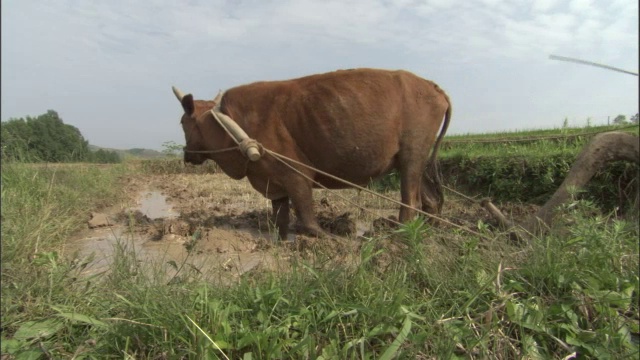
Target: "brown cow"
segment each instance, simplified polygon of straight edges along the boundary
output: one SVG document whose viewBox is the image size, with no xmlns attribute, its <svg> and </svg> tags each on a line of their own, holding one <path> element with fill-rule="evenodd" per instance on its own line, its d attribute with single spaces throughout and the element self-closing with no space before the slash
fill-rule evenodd
<svg viewBox="0 0 640 360">
<path fill-rule="evenodd" d="M 251 138 L 255 139 L 265 148 L 354 183 L 365 184 L 396 169 L 401 177 L 401 199 L 403 203 L 433 214 L 440 213 L 443 201 L 442 187 L 436 161 L 438 146 L 448 127 L 452 109 L 448 96 L 436 84 L 405 71 L 392 71 L 372 69 L 350 69 L 282 81 L 258 82 L 228 89 L 222 97 L 212 101 L 194 100 L 191 94 L 184 95 L 174 87 L 174 92 L 180 101 L 185 112 L 181 121 L 186 139 L 184 162 L 201 165 L 207 158 L 215 161 L 224 172 L 234 179 L 247 178 L 254 188 L 272 201 L 273 212 L 280 237 L 286 239 L 289 223 L 289 203 L 290 199 L 298 219 L 297 231 L 317 235 L 323 233 L 313 212 L 312 190 L 316 185 L 267 154 L 252 163 L 239 151 L 205 153 L 237 145 L 217 122 L 210 110 L 220 101 L 219 111 L 231 117 Z M 298 165 L 293 165 L 301 172 L 328 188 L 346 188 L 344 184 Z M 402 223 L 410 220 L 417 214 L 412 208 L 401 206 L 399 218 Z M 442 128 L 436 142 L 436 136 L 442 124 Z"/>
</svg>

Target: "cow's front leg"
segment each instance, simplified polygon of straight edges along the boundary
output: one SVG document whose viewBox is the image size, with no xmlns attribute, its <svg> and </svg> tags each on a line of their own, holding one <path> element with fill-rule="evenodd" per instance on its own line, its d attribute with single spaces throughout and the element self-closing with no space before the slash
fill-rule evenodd
<svg viewBox="0 0 640 360">
<path fill-rule="evenodd" d="M 326 234 L 321 228 L 318 223 L 314 213 L 312 191 L 311 183 L 301 179 L 295 179 L 289 187 L 288 192 L 297 216 L 296 231 L 299 233 L 314 236 L 321 236 Z"/>
<path fill-rule="evenodd" d="M 288 229 L 290 221 L 289 208 L 289 197 L 285 197 L 273 200 L 272 201 L 272 207 L 273 215 L 272 213 L 273 220 L 275 224 L 278 229 L 278 233 L 281 240 L 286 240 L 288 235 Z"/>
</svg>

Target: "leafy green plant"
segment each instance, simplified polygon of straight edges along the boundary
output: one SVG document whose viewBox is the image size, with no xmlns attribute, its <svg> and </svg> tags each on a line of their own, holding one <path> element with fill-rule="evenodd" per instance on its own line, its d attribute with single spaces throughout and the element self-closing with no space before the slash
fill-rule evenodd
<svg viewBox="0 0 640 360">
<path fill-rule="evenodd" d="M 182 153 L 184 145 L 179 144 L 173 141 L 165 141 L 162 145 L 163 148 L 162 153 L 170 157 L 174 157 L 182 155 Z"/>
</svg>

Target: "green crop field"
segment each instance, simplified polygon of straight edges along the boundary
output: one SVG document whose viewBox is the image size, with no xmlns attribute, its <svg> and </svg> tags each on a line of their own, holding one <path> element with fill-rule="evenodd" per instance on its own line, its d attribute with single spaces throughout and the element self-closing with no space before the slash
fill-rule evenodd
<svg viewBox="0 0 640 360">
<path fill-rule="evenodd" d="M 239 200 L 251 196 L 233 188 L 235 181 L 207 187 L 210 181 L 223 179 L 212 166 L 198 171 L 184 166 L 178 159 L 132 163 L 54 167 L 5 162 L 2 167 L 2 300 L 2 359 L 284 359 L 515 359 L 581 358 L 606 359 L 638 358 L 639 323 L 638 176 L 637 165 L 616 163 L 595 177 L 587 196 L 577 196 L 565 206 L 550 232 L 526 245 L 512 243 L 484 218 L 469 218 L 470 206 L 449 193 L 446 204 L 448 216 L 472 219 L 461 223 L 477 234 L 442 225 L 432 226 L 418 219 L 395 230 L 338 239 L 296 239 L 303 248 L 261 241 L 253 251 L 275 251 L 287 269 L 255 268 L 227 282 L 204 276 L 203 270 L 186 262 L 143 260 L 135 247 L 127 246 L 126 237 L 142 236 L 130 218 L 130 230 L 115 246 L 108 269 L 94 274 L 84 272 L 100 254 L 80 258 L 70 248 L 71 239 L 85 227 L 90 213 L 116 208 L 130 200 L 128 191 L 153 183 L 173 195 L 177 205 L 203 210 L 182 213 L 181 218 L 199 228 L 189 234 L 191 247 L 220 226 L 220 219 L 232 224 L 246 214 L 250 220 L 261 216 L 230 205 L 226 195 L 235 190 Z M 523 211 L 544 201 L 555 189 L 590 135 L 528 142 L 476 142 L 541 136 L 566 135 L 606 129 L 585 128 L 447 137 L 440 159 L 448 186 L 470 195 L 485 196 Z M 371 186 L 397 195 L 395 179 L 392 175 Z M 176 269 L 170 281 L 145 267 Z M 195 223 L 200 213 L 226 210 L 231 212 Z M 265 207 L 263 199 L 250 202 L 250 207 Z M 638 134 L 637 127 L 623 129 Z"/>
<path fill-rule="evenodd" d="M 543 204 L 560 185 L 578 154 L 596 133 L 615 130 L 627 132 L 638 135 L 638 125 L 629 126 L 606 126 L 586 128 L 545 130 L 513 133 L 490 134 L 485 137 L 470 136 L 457 136 L 448 138 L 440 157 L 445 178 L 449 185 L 470 194 L 491 197 L 499 201 L 516 201 L 539 204 Z M 629 163 L 615 162 L 596 174 L 586 189 L 589 199 L 608 209 L 619 207 L 637 207 L 638 165 Z M 631 204 L 627 203 L 630 198 Z"/>
</svg>

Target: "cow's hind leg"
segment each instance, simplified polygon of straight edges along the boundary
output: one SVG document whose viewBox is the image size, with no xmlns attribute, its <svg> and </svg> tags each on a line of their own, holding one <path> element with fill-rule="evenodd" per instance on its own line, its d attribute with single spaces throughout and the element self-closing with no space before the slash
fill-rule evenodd
<svg viewBox="0 0 640 360">
<path fill-rule="evenodd" d="M 272 200 L 273 221 L 278 229 L 280 239 L 285 240 L 287 239 L 289 223 L 290 223 L 290 216 L 289 197 L 285 197 L 278 199 Z"/>
<path fill-rule="evenodd" d="M 399 215 L 399 219 L 401 223 L 405 223 L 413 219 L 416 214 L 415 208 L 421 208 L 421 182 L 422 170 L 417 166 L 408 166 L 400 168 L 401 186 L 401 202 L 406 205 L 401 207 Z"/>
<path fill-rule="evenodd" d="M 422 210 L 429 214 L 437 215 L 441 213 L 442 208 L 444 201 L 443 189 L 438 168 L 432 164 L 430 164 L 422 176 L 421 196 L 422 204 Z M 433 218 L 429 219 L 433 221 Z"/>
</svg>

